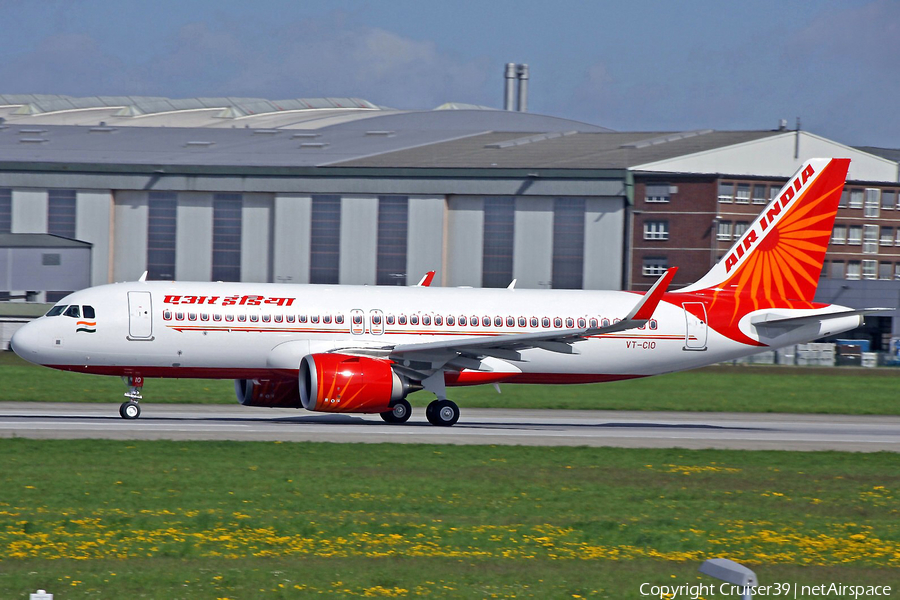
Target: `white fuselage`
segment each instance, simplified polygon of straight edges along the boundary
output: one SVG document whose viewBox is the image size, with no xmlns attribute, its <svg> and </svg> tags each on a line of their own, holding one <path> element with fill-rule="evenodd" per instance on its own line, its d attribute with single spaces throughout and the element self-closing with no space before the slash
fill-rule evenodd
<svg viewBox="0 0 900 600">
<path fill-rule="evenodd" d="M 642 296 L 628 292 L 270 284 L 187 282 L 133 282 L 107 285 L 75 292 L 58 304 L 93 308 L 95 319 L 61 315 L 43 317 L 23 327 L 13 338 L 13 350 L 29 361 L 57 368 L 101 374 L 152 377 L 198 377 L 239 379 L 296 374 L 301 360 L 307 354 L 351 348 L 381 348 L 406 343 L 582 328 L 607 324 L 626 315 Z M 480 368 L 447 379 L 449 385 L 499 382 L 546 383 L 573 383 L 639 377 L 693 368 L 772 349 L 738 342 L 721 335 L 681 307 L 676 294 L 667 294 L 645 327 L 590 337 L 573 345 L 574 354 L 534 348 L 521 351 L 522 361 L 483 357 Z"/>
</svg>

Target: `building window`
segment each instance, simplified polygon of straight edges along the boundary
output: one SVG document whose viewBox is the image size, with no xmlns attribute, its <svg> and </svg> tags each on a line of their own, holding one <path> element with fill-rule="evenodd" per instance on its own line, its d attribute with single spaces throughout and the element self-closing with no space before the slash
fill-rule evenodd
<svg viewBox="0 0 900 600">
<path fill-rule="evenodd" d="M 553 233 L 552 287 L 559 289 L 581 289 L 583 285 L 584 255 L 585 203 L 584 198 L 556 198 L 554 202 Z"/>
<path fill-rule="evenodd" d="M 668 268 L 668 261 L 666 257 L 643 257 L 642 272 L 642 276 L 653 277 L 658 277 L 665 273 Z"/>
<path fill-rule="evenodd" d="M 734 239 L 737 240 L 741 238 L 746 232 L 749 227 L 749 222 L 736 222 L 734 225 Z"/>
<path fill-rule="evenodd" d="M 0 234 L 11 232 L 11 203 L 12 197 L 10 189 L 0 189 Z"/>
<path fill-rule="evenodd" d="M 878 250 L 879 236 L 879 225 L 870 225 L 864 225 L 863 238 L 863 254 L 877 254 Z"/>
<path fill-rule="evenodd" d="M 341 214 L 341 197 L 336 195 L 312 195 L 311 222 L 310 273 L 310 282 L 321 284 L 339 284 L 340 236 Z"/>
<path fill-rule="evenodd" d="M 859 261 L 849 261 L 847 264 L 846 279 L 851 280 L 859 280 L 861 272 L 861 265 Z"/>
<path fill-rule="evenodd" d="M 880 235 L 880 246 L 892 246 L 894 242 L 894 229 L 891 227 L 882 227 Z"/>
<path fill-rule="evenodd" d="M 484 213 L 482 286 L 488 288 L 507 287 L 512 280 L 513 262 L 515 200 L 511 197 L 486 197 L 484 201 Z"/>
<path fill-rule="evenodd" d="M 722 203 L 730 203 L 733 201 L 734 189 L 734 183 L 728 182 L 720 182 L 718 192 L 718 201 Z"/>
<path fill-rule="evenodd" d="M 862 240 L 862 226 L 850 226 L 848 230 L 849 234 L 847 243 L 850 245 L 860 245 Z"/>
<path fill-rule="evenodd" d="M 900 280 L 900 263 L 895 263 L 894 266 L 894 279 L 896 280 Z"/>
<path fill-rule="evenodd" d="M 865 191 L 865 216 L 871 218 L 876 218 L 880 216 L 881 194 L 881 190 L 876 188 L 867 188 Z"/>
<path fill-rule="evenodd" d="M 173 192 L 162 192 L 150 191 L 148 199 L 148 236 L 147 263 L 148 279 L 153 280 L 175 280 L 177 205 L 177 194 Z"/>
<path fill-rule="evenodd" d="M 884 210 L 892 210 L 895 208 L 896 196 L 896 192 L 892 190 L 882 190 L 881 209 Z"/>
<path fill-rule="evenodd" d="M 852 189 L 850 195 L 849 208 L 854 209 L 862 208 L 864 204 L 864 194 L 862 189 Z"/>
<path fill-rule="evenodd" d="M 882 280 L 888 280 L 892 279 L 892 272 L 893 264 L 889 262 L 881 262 L 878 267 L 879 269 L 878 278 Z"/>
<path fill-rule="evenodd" d="M 742 184 L 738 183 L 736 187 L 735 198 L 735 202 L 741 204 L 749 204 L 750 200 L 750 184 Z"/>
<path fill-rule="evenodd" d="M 862 260 L 862 275 L 864 279 L 876 279 L 877 277 L 878 262 L 874 260 Z"/>
<path fill-rule="evenodd" d="M 845 275 L 845 265 L 844 261 L 832 261 L 831 266 L 831 279 L 844 279 Z"/>
<path fill-rule="evenodd" d="M 752 191 L 752 200 L 753 204 L 766 204 L 768 200 L 766 193 L 766 186 L 761 184 L 754 184 Z"/>
<path fill-rule="evenodd" d="M 670 202 L 670 187 L 668 183 L 664 183 L 660 184 L 645 184 L 645 202 L 650 203 L 663 203 Z"/>
<path fill-rule="evenodd" d="M 833 230 L 831 243 L 836 244 L 846 244 L 847 228 L 845 225 L 836 225 Z"/>
<path fill-rule="evenodd" d="M 72 291 L 45 291 L 45 299 L 47 303 L 55 303 L 61 300 L 66 296 L 72 293 Z"/>
<path fill-rule="evenodd" d="M 719 221 L 717 227 L 717 240 L 722 241 L 731 241 L 732 237 L 732 223 L 729 221 Z"/>
<path fill-rule="evenodd" d="M 242 198 L 241 194 L 226 194 L 214 194 L 213 203 L 212 281 L 240 281 L 241 277 Z"/>
<path fill-rule="evenodd" d="M 839 201 L 839 208 L 848 208 L 849 206 L 850 195 L 850 191 L 846 189 L 843 189 L 841 197 Z"/>
<path fill-rule="evenodd" d="M 669 234 L 668 221 L 648 221 L 644 223 L 644 240 L 668 240 Z"/>
<path fill-rule="evenodd" d="M 380 196 L 378 202 L 377 260 L 376 273 L 376 284 L 381 285 L 392 285 L 405 286 L 407 282 L 407 245 L 408 223 L 408 196 Z"/>
<path fill-rule="evenodd" d="M 780 186 L 772 185 L 769 189 L 769 201 L 774 200 L 777 196 L 781 188 Z"/>
<path fill-rule="evenodd" d="M 54 235 L 74 239 L 76 230 L 76 194 L 75 190 L 49 190 L 48 195 L 48 216 L 47 233 Z"/>
</svg>

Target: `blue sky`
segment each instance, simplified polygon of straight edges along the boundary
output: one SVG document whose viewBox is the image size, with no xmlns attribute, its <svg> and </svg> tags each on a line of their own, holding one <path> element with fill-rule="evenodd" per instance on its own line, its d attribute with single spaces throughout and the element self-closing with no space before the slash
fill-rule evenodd
<svg viewBox="0 0 900 600">
<path fill-rule="evenodd" d="M 448 101 L 501 106 L 504 63 L 522 62 L 530 64 L 529 110 L 623 130 L 770 129 L 786 118 L 792 127 L 799 116 L 804 129 L 849 144 L 900 148 L 900 2 L 889 0 L 724 2 L 720 0 L 604 2 L 584 0 L 376 1 L 156 0 L 152 2 L 0 0 L 3 22 L 0 49 L 0 92 L 84 95 L 231 96 L 282 98 L 355 95 L 385 106 L 429 109 Z"/>
</svg>

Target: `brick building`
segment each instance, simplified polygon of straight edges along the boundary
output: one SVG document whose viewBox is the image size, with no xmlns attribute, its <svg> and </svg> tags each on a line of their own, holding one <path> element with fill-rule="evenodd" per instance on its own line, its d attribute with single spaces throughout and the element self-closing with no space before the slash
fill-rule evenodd
<svg viewBox="0 0 900 600">
<path fill-rule="evenodd" d="M 761 167 L 756 174 L 749 174 L 752 165 L 734 162 L 729 173 L 727 162 L 708 156 L 704 159 L 723 171 L 705 174 L 700 160 L 684 169 L 692 172 L 635 172 L 635 191 L 631 222 L 630 289 L 646 290 L 668 266 L 679 266 L 679 272 L 673 284 L 677 288 L 695 281 L 726 253 L 784 184 L 790 174 L 785 171 L 781 177 L 765 176 Z M 832 148 L 819 147 L 814 154 L 822 156 L 850 156 L 853 160 L 839 208 L 816 299 L 823 302 L 841 304 L 855 308 L 900 306 L 900 184 L 897 180 L 897 163 L 870 155 L 860 156 L 856 150 L 836 145 Z M 894 317 L 867 317 L 866 326 L 843 337 L 870 338 L 873 350 L 888 351 L 892 340 L 900 339 L 900 325 Z M 778 144 L 771 144 L 770 152 L 779 153 Z M 794 132 L 790 135 L 814 137 L 809 134 Z M 758 148 L 759 157 L 768 154 Z M 824 141 L 817 137 L 817 147 Z M 803 160 L 814 156 L 806 153 Z M 786 163 L 794 162 L 788 155 Z"/>
</svg>

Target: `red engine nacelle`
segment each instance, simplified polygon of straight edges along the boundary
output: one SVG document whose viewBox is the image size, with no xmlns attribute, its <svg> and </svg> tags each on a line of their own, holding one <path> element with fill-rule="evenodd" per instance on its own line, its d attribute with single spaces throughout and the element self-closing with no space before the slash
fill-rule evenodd
<svg viewBox="0 0 900 600">
<path fill-rule="evenodd" d="M 390 410 L 392 402 L 404 398 L 410 388 L 393 370 L 387 360 L 336 354 L 312 354 L 304 357 L 300 364 L 299 379 L 300 397 L 303 407 L 312 411 L 337 412 L 378 413 Z"/>
<path fill-rule="evenodd" d="M 300 408 L 302 405 L 297 381 L 292 379 L 255 379 L 251 380 L 235 380 L 235 391 L 240 404 L 248 406 L 295 408 Z"/>
</svg>

